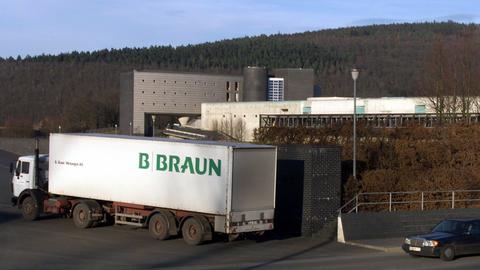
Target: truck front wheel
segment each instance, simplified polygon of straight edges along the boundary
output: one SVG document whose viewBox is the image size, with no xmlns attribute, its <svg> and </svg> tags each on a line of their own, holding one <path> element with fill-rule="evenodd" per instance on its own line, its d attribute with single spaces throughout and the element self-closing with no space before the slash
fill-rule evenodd
<svg viewBox="0 0 480 270">
<path fill-rule="evenodd" d="M 90 214 L 91 210 L 87 204 L 82 202 L 75 206 L 73 213 L 73 221 L 76 227 L 84 229 L 92 226 L 94 221 L 92 219 Z"/>
<path fill-rule="evenodd" d="M 152 216 L 149 221 L 149 231 L 151 235 L 154 239 L 163 240 L 164 240 L 170 237 L 169 230 L 169 225 L 167 219 L 163 214 L 159 213 L 157 213 Z"/>
<path fill-rule="evenodd" d="M 36 220 L 39 216 L 39 211 L 37 206 L 34 200 L 30 195 L 23 200 L 21 210 L 22 208 L 22 214 L 24 218 L 25 219 L 31 221 Z"/>
<path fill-rule="evenodd" d="M 201 223 L 197 218 L 193 217 L 191 217 L 186 220 L 183 224 L 182 229 L 182 235 L 185 242 L 190 245 L 198 245 L 204 242 L 204 238 L 205 232 Z"/>
</svg>

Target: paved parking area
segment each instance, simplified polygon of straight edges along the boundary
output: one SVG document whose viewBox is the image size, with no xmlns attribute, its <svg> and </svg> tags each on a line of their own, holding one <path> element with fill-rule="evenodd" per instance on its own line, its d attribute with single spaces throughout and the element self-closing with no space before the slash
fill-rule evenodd
<svg viewBox="0 0 480 270">
<path fill-rule="evenodd" d="M 0 151 L 0 269 L 180 269 L 477 269 L 480 264 L 480 257 L 466 257 L 447 263 L 437 259 L 423 258 L 414 258 L 402 253 L 390 253 L 331 242 L 316 238 L 307 238 L 271 239 L 267 241 L 241 240 L 229 243 L 220 241 L 194 247 L 186 245 L 181 238 L 164 241 L 156 241 L 150 238 L 146 230 L 120 226 L 108 226 L 82 230 L 75 228 L 71 219 L 47 218 L 33 222 L 24 221 L 21 217 L 19 210 L 10 206 L 10 177 L 7 164 L 16 156 Z"/>
</svg>

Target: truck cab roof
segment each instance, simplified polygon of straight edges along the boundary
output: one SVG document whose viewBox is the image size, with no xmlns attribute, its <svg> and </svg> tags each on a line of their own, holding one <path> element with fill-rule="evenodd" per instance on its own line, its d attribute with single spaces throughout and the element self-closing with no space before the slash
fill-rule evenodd
<svg viewBox="0 0 480 270">
<path fill-rule="evenodd" d="M 35 155 L 29 155 L 25 156 L 21 156 L 17 159 L 24 161 L 32 161 L 32 163 L 35 159 Z M 48 154 L 40 154 L 39 156 L 39 160 L 42 161 L 48 161 Z"/>
</svg>

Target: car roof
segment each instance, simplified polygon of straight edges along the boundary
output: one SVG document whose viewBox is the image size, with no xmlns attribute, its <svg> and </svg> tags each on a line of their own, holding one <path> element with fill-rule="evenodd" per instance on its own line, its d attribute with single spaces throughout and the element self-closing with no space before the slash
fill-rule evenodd
<svg viewBox="0 0 480 270">
<path fill-rule="evenodd" d="M 479 221 L 480 223 L 480 219 L 476 218 L 451 218 L 449 219 L 445 219 L 445 221 L 453 221 L 466 222 Z"/>
</svg>

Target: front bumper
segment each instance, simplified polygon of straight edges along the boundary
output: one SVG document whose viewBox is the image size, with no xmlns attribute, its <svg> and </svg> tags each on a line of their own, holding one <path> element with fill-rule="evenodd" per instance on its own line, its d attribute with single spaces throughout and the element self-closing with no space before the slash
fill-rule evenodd
<svg viewBox="0 0 480 270">
<path fill-rule="evenodd" d="M 417 247 L 405 244 L 403 244 L 402 247 L 403 250 L 407 253 L 418 256 L 433 257 L 439 257 L 440 255 L 440 247 Z"/>
</svg>

